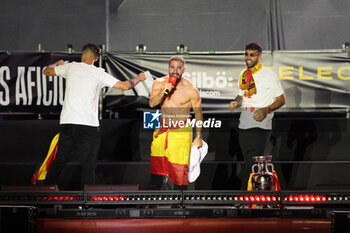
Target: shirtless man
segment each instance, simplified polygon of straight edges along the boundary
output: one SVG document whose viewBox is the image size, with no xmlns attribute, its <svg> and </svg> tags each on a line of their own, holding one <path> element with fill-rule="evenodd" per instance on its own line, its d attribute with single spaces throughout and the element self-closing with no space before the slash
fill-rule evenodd
<svg viewBox="0 0 350 233">
<path fill-rule="evenodd" d="M 154 189 L 160 189 L 164 183 L 168 189 L 184 189 L 188 184 L 188 167 L 191 145 L 200 148 L 202 145 L 202 128 L 196 124 L 196 135 L 192 143 L 192 128 L 185 123 L 189 120 L 191 107 L 195 114 L 195 121 L 203 121 L 201 106 L 201 99 L 197 88 L 187 79 L 182 76 L 185 70 L 185 62 L 183 58 L 178 56 L 174 56 L 169 59 L 168 71 L 169 75 L 158 79 L 154 81 L 150 97 L 149 104 L 152 107 L 159 105 L 161 106 L 161 128 L 154 131 L 151 149 L 151 175 L 152 185 Z M 178 78 L 174 86 L 169 80 L 173 74 Z"/>
</svg>

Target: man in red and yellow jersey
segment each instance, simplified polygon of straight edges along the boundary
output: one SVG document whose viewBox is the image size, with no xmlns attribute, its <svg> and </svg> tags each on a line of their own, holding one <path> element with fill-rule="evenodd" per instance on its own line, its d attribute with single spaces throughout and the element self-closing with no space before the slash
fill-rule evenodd
<svg viewBox="0 0 350 233">
<path fill-rule="evenodd" d="M 149 106 L 154 107 L 160 104 L 161 110 L 161 128 L 154 131 L 151 149 L 151 172 L 152 188 L 157 189 L 161 189 L 163 185 L 168 189 L 184 189 L 188 184 L 188 168 L 191 146 L 197 146 L 199 149 L 202 145 L 202 128 L 196 124 L 196 133 L 192 143 L 192 127 L 186 124 L 189 120 L 191 107 L 195 114 L 195 121 L 203 121 L 201 106 L 201 99 L 197 88 L 187 79 L 182 76 L 185 70 L 185 61 L 182 57 L 174 56 L 169 59 L 168 70 L 169 75 L 155 80 L 152 87 L 152 91 L 150 95 Z"/>
</svg>

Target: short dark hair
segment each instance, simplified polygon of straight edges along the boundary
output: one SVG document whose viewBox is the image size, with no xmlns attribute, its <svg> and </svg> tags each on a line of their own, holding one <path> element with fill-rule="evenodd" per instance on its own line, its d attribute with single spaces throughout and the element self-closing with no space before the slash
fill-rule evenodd
<svg viewBox="0 0 350 233">
<path fill-rule="evenodd" d="M 180 61 L 184 64 L 182 65 L 185 66 L 185 61 L 183 57 L 179 56 L 174 56 L 170 57 L 168 64 L 170 65 L 170 62 L 174 60 L 176 61 Z"/>
<path fill-rule="evenodd" d="M 245 46 L 245 50 L 258 50 L 259 53 L 262 53 L 262 48 L 258 43 L 254 42 L 250 43 Z"/>
<path fill-rule="evenodd" d="M 99 56 L 99 50 L 100 50 L 98 46 L 92 43 L 87 43 L 89 44 L 84 45 L 82 51 L 85 52 L 83 51 L 87 50 L 93 53 L 93 54 L 95 58 Z"/>
</svg>

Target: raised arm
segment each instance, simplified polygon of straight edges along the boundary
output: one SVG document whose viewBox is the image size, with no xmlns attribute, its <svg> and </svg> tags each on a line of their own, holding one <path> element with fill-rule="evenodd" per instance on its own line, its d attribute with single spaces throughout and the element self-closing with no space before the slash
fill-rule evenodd
<svg viewBox="0 0 350 233">
<path fill-rule="evenodd" d="M 43 73 L 47 76 L 55 76 L 56 74 L 54 67 L 61 65 L 63 65 L 65 62 L 62 60 L 60 60 L 52 64 L 47 66 L 43 71 Z"/>
<path fill-rule="evenodd" d="M 138 84 L 140 82 L 145 80 L 146 78 L 145 74 L 144 73 L 140 73 L 137 77 L 131 80 L 125 81 L 119 81 L 112 87 L 121 90 L 128 90 L 132 88 Z"/>
<path fill-rule="evenodd" d="M 154 107 L 160 104 L 164 97 L 164 86 L 163 88 L 164 79 L 162 78 L 158 78 L 160 79 L 157 79 L 153 82 L 152 89 L 150 96 L 149 103 L 150 107 Z"/>
</svg>

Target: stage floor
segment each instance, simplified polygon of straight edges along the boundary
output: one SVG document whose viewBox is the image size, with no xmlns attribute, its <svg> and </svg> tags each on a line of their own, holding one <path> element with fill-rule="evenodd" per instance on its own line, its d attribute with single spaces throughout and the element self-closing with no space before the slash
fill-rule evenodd
<svg viewBox="0 0 350 233">
<path fill-rule="evenodd" d="M 224 233 L 229 232 L 252 233 L 275 233 L 301 233 L 305 232 L 310 233 L 331 233 L 331 221 L 326 219 L 238 219 L 214 218 L 167 219 L 154 219 L 149 219 L 38 219 L 38 232 L 43 233 L 71 233 L 75 232 L 94 233 L 113 233 L 117 232 L 130 233 L 158 233 L 156 232 L 177 233 L 181 232 L 190 233 Z"/>
</svg>

